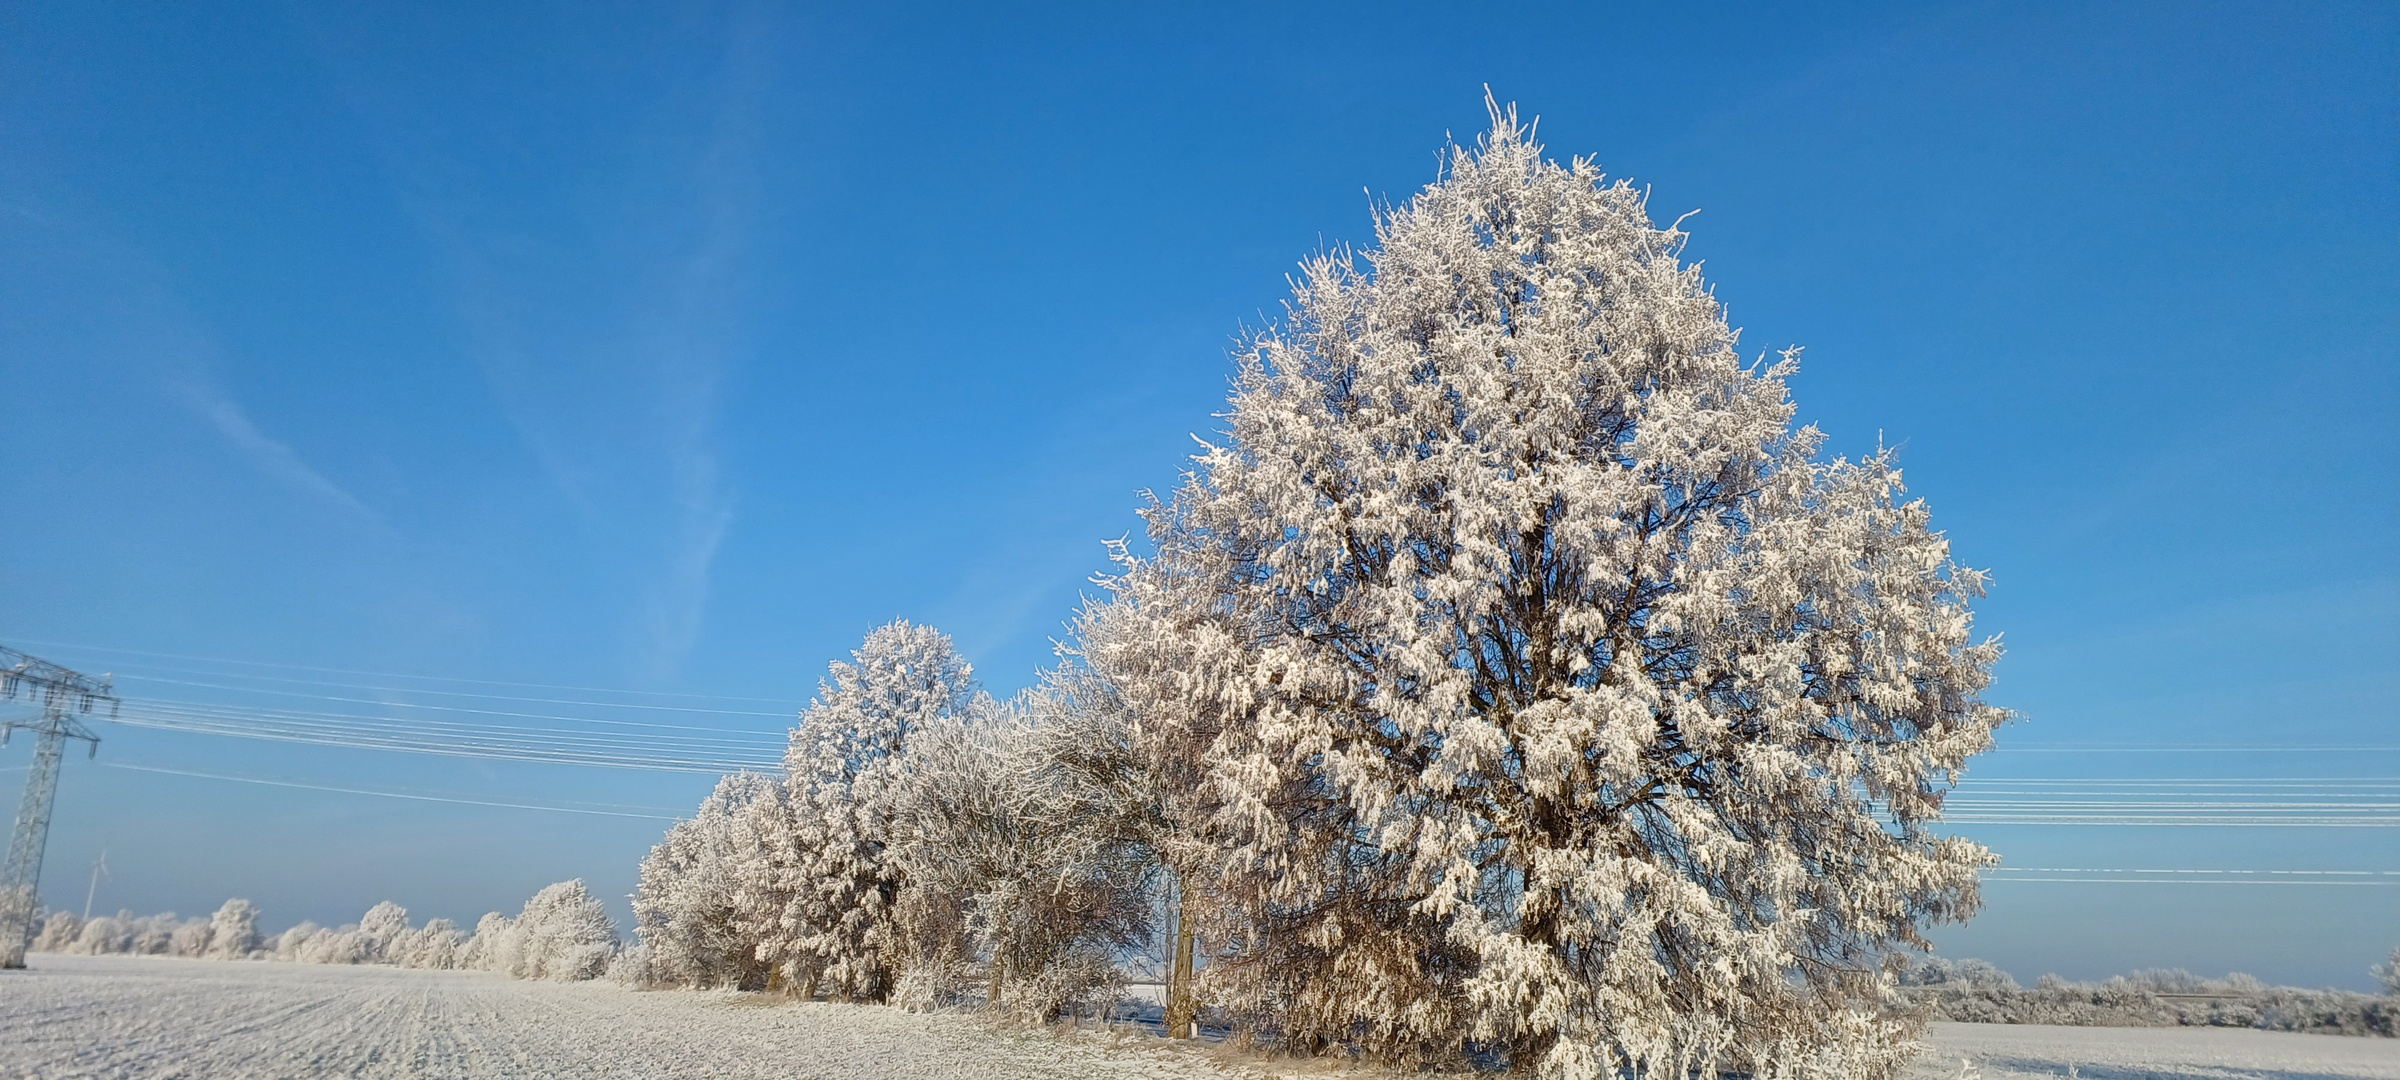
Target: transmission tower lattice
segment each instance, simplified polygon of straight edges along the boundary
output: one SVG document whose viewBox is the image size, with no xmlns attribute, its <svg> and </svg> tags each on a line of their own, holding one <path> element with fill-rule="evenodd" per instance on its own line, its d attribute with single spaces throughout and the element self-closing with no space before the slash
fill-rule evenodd
<svg viewBox="0 0 2400 1080">
<path fill-rule="evenodd" d="M 28 772 L 5 863 L 0 869 L 0 969 L 22 968 L 38 903 L 38 885 L 65 739 L 86 740 L 94 757 L 99 737 L 74 716 L 91 713 L 97 703 L 107 702 L 113 716 L 118 705 L 109 676 L 94 679 L 6 647 L 0 647 L 0 700 L 14 699 L 21 690 L 37 701 L 42 712 L 38 720 L 0 719 L 0 746 L 20 727 L 37 735 L 33 762 Z"/>
</svg>

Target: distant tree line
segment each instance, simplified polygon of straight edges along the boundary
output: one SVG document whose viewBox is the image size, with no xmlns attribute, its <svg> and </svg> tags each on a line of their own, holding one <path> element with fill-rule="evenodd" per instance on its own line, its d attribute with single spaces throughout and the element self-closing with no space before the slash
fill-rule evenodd
<svg viewBox="0 0 2400 1080">
<path fill-rule="evenodd" d="M 2022 987 L 2006 972 L 1983 960 L 1922 957 L 1900 972 L 1903 997 L 1935 1019 L 1961 1022 L 2109 1026 L 2217 1026 L 2345 1035 L 2400 1036 L 2400 982 L 2386 975 L 2389 965 L 2374 969 L 2387 988 L 2382 996 L 2342 990 L 2270 986 L 2249 974 L 2235 973 L 2212 980 L 2181 969 L 2144 970 L 2096 982 L 2078 982 L 2044 974 L 2032 989 Z"/>
<path fill-rule="evenodd" d="M 95 955 L 149 955 L 215 960 L 254 960 L 319 964 L 374 964 L 423 969 L 493 971 L 525 979 L 576 981 L 601 977 L 620 952 L 618 935 L 602 904 L 579 879 L 548 886 L 535 894 L 515 918 L 496 912 L 485 915 L 471 934 L 442 917 L 412 927 L 405 909 L 389 901 L 376 904 L 357 923 L 328 928 L 306 921 L 269 938 L 257 929 L 258 910 L 248 899 L 227 900 L 212 917 L 181 920 L 171 913 L 137 917 L 128 912 L 88 919 L 66 910 L 48 912 L 40 920 L 30 948 L 36 952 Z"/>
</svg>

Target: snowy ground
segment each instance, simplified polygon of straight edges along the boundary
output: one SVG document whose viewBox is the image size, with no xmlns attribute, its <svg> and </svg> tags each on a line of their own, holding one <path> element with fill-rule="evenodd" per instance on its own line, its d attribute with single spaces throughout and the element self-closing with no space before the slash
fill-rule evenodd
<svg viewBox="0 0 2400 1080">
<path fill-rule="evenodd" d="M 0 1078 L 483 1078 L 689 1078 L 1047 1080 L 1130 1077 L 1207 1078 L 1230 1076 L 1193 1053 L 1110 1045 L 1105 1038 L 1063 1039 L 1042 1033 L 997 1034 L 966 1017 L 913 1015 L 895 1009 L 774 1002 L 738 995 L 676 992 L 634 993 L 610 984 L 525 983 L 486 973 L 32 954 L 28 972 L 0 972 Z"/>
<path fill-rule="evenodd" d="M 664 992 L 636 994 L 608 984 L 531 984 L 480 973 L 34 954 L 31 971 L 0 973 L 0 1078 L 592 1077 L 1051 1080 L 1110 1077 L 1209 1078 L 1294 1072 L 1321 1078 L 1347 1071 L 1275 1061 L 1234 1068 L 1204 1047 L 1162 1047 L 1153 1040 L 1102 1034 L 997 1033 L 967 1017 L 911 1015 L 894 1009 L 763 1002 L 739 995 Z M 2110 1029 L 1936 1024 L 1922 1077 L 1954 1077 L 1961 1056 L 1974 1060 L 1987 1080 L 2034 1076 L 2119 1080 L 2151 1077 L 2277 1080 L 2400 1079 L 2400 1040 L 2195 1029 Z"/>
<path fill-rule="evenodd" d="M 1929 1050 L 1916 1075 L 1927 1079 L 1957 1077 L 1961 1058 L 1972 1062 L 1985 1080 L 2075 1075 L 2085 1080 L 2151 1080 L 2155 1078 L 2226 1080 L 2400 1080 L 2400 1040 L 2221 1028 L 2118 1028 L 1936 1023 L 1927 1031 Z"/>
</svg>

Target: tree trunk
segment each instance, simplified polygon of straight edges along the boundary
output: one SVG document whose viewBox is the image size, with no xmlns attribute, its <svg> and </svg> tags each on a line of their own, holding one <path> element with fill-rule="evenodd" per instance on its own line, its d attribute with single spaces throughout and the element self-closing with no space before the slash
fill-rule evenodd
<svg viewBox="0 0 2400 1080">
<path fill-rule="evenodd" d="M 1185 892 L 1178 882 L 1173 894 L 1175 909 L 1173 914 L 1174 944 L 1169 973 L 1165 1014 L 1166 1035 L 1171 1038 L 1186 1039 L 1194 1036 L 1196 1006 L 1193 983 L 1194 935 L 1188 912 Z"/>
</svg>

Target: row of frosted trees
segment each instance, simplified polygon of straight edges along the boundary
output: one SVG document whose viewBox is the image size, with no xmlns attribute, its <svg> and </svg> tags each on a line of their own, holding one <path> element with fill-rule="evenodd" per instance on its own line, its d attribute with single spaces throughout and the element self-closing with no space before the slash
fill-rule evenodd
<svg viewBox="0 0 2400 1080">
<path fill-rule="evenodd" d="M 618 935 L 601 902 L 578 879 L 549 886 L 536 893 L 515 918 L 496 912 L 485 915 L 471 934 L 443 917 L 412 927 L 406 910 L 388 900 L 374 905 L 357 923 L 330 928 L 305 921 L 271 938 L 257 930 L 258 909 L 247 899 L 229 899 L 213 916 L 179 921 L 172 913 L 140 917 L 128 913 L 85 919 L 70 911 L 53 911 L 43 917 L 32 941 L 32 951 L 91 955 L 132 954 L 219 960 L 263 960 L 324 964 L 379 964 L 411 968 L 495 971 L 520 978 L 574 981 L 601 977 L 620 954 Z"/>
<path fill-rule="evenodd" d="M 644 862 L 634 905 L 650 983 L 779 990 L 845 1000 L 934 1006 L 971 995 L 1037 1018 L 1114 990 L 1118 957 L 1150 934 L 1152 889 L 1160 871 L 1148 794 L 1127 767 L 1123 718 L 1080 697 L 1097 688 L 1068 668 L 1014 701 L 1001 703 L 980 692 L 948 637 L 901 621 L 873 632 L 848 663 L 837 663 L 792 735 L 783 778 L 744 773 L 725 778 L 692 818 L 677 824 Z"/>
<path fill-rule="evenodd" d="M 1981 700 L 2000 648 L 1970 631 L 1982 573 L 1957 565 L 1887 453 L 1829 458 L 1785 392 L 1797 356 L 1747 358 L 1674 227 L 1654 227 L 1641 188 L 1546 158 L 1511 110 L 1494 109 L 1494 130 L 1406 205 L 1379 210 L 1375 246 L 1310 260 L 1280 323 L 1245 344 L 1222 434 L 1172 495 L 1147 506 L 1148 548 L 1129 550 L 1075 623 L 1062 666 L 1014 702 L 981 697 L 944 637 L 903 623 L 881 629 L 831 675 L 793 733 L 784 777 L 731 776 L 644 863 L 636 912 L 652 979 L 906 1004 L 978 997 L 1037 1014 L 1104 987 L 1119 953 L 1153 933 L 1153 901 L 1176 901 L 1170 1027 L 1182 1032 L 1201 1003 L 1273 1046 L 1411 1061 L 1477 1060 L 1548 1076 L 1890 1075 L 1912 1055 L 1910 1026 L 1890 1008 L 1892 977 L 1929 923 L 1971 915 L 1988 851 L 1937 830 L 1943 798 L 2006 714 Z"/>
</svg>

